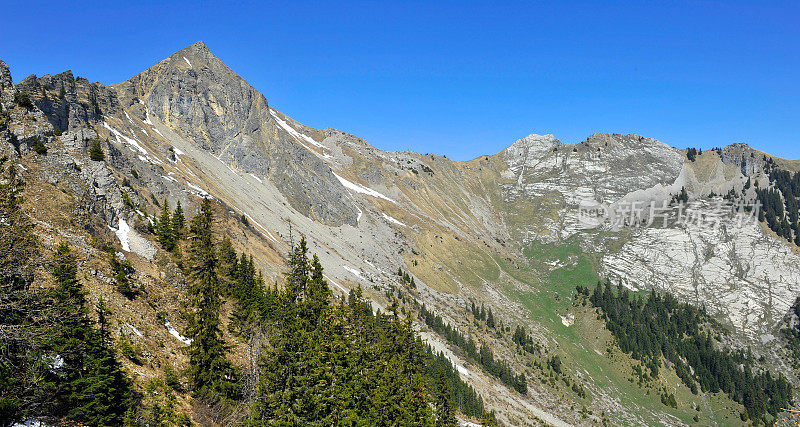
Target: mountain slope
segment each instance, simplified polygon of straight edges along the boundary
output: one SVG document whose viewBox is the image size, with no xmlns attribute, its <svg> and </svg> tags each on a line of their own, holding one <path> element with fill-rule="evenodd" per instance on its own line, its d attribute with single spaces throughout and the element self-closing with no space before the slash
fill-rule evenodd
<svg viewBox="0 0 800 427">
<path fill-rule="evenodd" d="M 135 262 L 144 282 L 166 290 L 182 279 L 166 269 L 165 255 L 147 231 L 148 215 L 158 211 L 157 202 L 180 203 L 192 213 L 201 197 L 219 201 L 225 226 L 237 247 L 253 254 L 266 277 L 279 282 L 284 266 L 282 255 L 302 233 L 321 260 L 337 295 L 361 284 L 377 309 L 386 310 L 396 289 L 398 268 L 411 273 L 418 287 L 409 294 L 466 335 L 473 336 L 530 379 L 528 397 L 508 389 L 419 320 L 415 324 L 434 346 L 447 352 L 504 423 L 525 424 L 539 416 L 551 423 L 586 423 L 607 416 L 614 422 L 682 424 L 694 416 L 693 407 L 669 408 L 631 388 L 627 381 L 633 360 L 610 359 L 602 354 L 610 338 L 587 310 L 572 303 L 575 285 L 592 285 L 601 277 L 634 289 L 670 291 L 686 302 L 702 305 L 732 331 L 725 344 L 750 348 L 797 382 L 780 352 L 780 325 L 800 291 L 800 259 L 796 248 L 755 221 L 742 224 L 730 217 L 714 230 L 697 223 L 674 228 L 614 227 L 604 222 L 588 228 L 578 215 L 580 206 L 667 203 L 685 189 L 700 213 L 710 214 L 714 203 L 709 194 L 736 193 L 741 200 L 755 200 L 755 181 L 767 189 L 766 161 L 794 171 L 797 162 L 773 158 L 739 144 L 701 154 L 691 161 L 686 152 L 638 135 L 595 134 L 579 144 L 563 144 L 551 135 L 524 137 L 497 154 L 463 162 L 411 152 L 385 152 L 352 135 L 332 129 L 309 129 L 269 105 L 266 99 L 199 42 L 176 53 L 126 81 L 109 86 L 74 78 L 71 72 L 42 77 L 30 76 L 14 87 L 2 62 L 0 85 L 5 112 L 4 152 L 26 165 L 31 180 L 64 190 L 75 208 L 104 218 L 88 235 L 120 236 L 119 249 Z M 504 327 L 524 326 L 542 350 L 535 355 L 521 351 L 504 329 L 490 327 L 466 313 L 472 302 L 491 308 Z M 731 403 L 712 395 L 693 396 L 665 376 L 661 381 L 693 405 L 703 406 L 712 423 L 726 424 L 713 410 Z M 138 330 L 164 335 L 152 309 L 129 308 L 119 301 L 120 324 L 136 321 Z M 558 354 L 566 364 L 563 384 L 552 379 L 553 372 L 536 367 Z M 98 138 L 107 154 L 106 162 L 89 161 L 88 148 Z M 28 94 L 34 106 L 29 111 L 13 105 L 15 92 Z M 152 304 L 162 309 L 181 294 L 169 291 Z M 44 141 L 49 154 L 36 157 L 32 148 L 35 138 Z M 566 382 L 589 390 L 584 397 Z M 53 230 L 43 227 L 42 234 L 53 240 Z M 581 407 L 591 408 L 593 415 L 578 412 Z"/>
</svg>

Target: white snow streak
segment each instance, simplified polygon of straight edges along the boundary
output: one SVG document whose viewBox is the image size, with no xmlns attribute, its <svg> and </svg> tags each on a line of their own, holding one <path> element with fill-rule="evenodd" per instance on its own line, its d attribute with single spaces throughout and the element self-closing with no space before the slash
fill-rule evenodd
<svg viewBox="0 0 800 427">
<path fill-rule="evenodd" d="M 140 337 L 143 337 L 143 334 L 136 328 L 132 325 L 127 323 L 124 323 L 129 327 L 130 327 L 135 334 Z"/>
<path fill-rule="evenodd" d="M 363 280 L 364 278 L 362 275 L 360 271 L 356 270 L 356 269 L 346 265 L 341 266 L 347 271 L 359 278 Z"/>
<path fill-rule="evenodd" d="M 165 320 L 164 326 L 165 326 L 169 333 L 179 340 L 180 341 L 188 345 L 192 343 L 192 340 L 182 335 L 176 330 L 172 327 L 171 323 L 167 320 Z"/>
<path fill-rule="evenodd" d="M 405 227 L 407 227 L 407 225 L 396 219 L 384 213 L 382 213 L 382 216 L 388 221 L 395 224 Z"/>
<path fill-rule="evenodd" d="M 391 202 L 396 203 L 394 200 L 376 191 L 360 185 L 349 181 L 341 177 L 335 173 L 333 173 L 335 177 L 339 180 L 342 185 L 352 191 L 353 191 L 374 197 L 383 199 Z"/>
<path fill-rule="evenodd" d="M 210 194 L 200 187 L 187 182 L 187 185 L 198 192 L 198 195 L 204 198 L 211 198 Z"/>
<path fill-rule="evenodd" d="M 130 228 L 126 221 L 121 218 L 119 220 L 118 227 L 115 231 L 116 235 L 120 241 L 122 249 L 127 252 L 130 252 L 129 240 L 129 236 Z"/>
<path fill-rule="evenodd" d="M 288 133 L 297 139 L 304 141 L 313 145 L 320 148 L 328 149 L 328 147 L 316 141 L 312 138 L 304 134 L 297 131 L 293 128 L 276 114 L 274 110 L 270 109 L 271 114 L 279 125 Z"/>
<path fill-rule="evenodd" d="M 184 56 L 183 58 L 190 67 L 193 68 L 193 67 L 190 61 Z"/>
</svg>

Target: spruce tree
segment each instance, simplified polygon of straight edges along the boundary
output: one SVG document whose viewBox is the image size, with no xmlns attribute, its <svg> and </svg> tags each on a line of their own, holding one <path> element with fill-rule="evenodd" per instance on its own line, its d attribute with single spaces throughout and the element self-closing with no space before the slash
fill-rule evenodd
<svg viewBox="0 0 800 427">
<path fill-rule="evenodd" d="M 90 160 L 95 161 L 101 161 L 105 160 L 105 153 L 101 145 L 99 137 L 96 137 L 92 142 L 90 146 L 89 153 Z"/>
<path fill-rule="evenodd" d="M 190 311 L 186 314 L 189 321 L 188 335 L 192 340 L 189 349 L 189 360 L 188 377 L 193 396 L 212 402 L 237 398 L 238 392 L 237 373 L 230 361 L 225 357 L 228 347 L 223 340 L 219 317 L 222 304 L 218 272 L 219 264 L 212 233 L 213 215 L 210 200 L 206 199 L 201 204 L 200 211 L 191 221 L 189 235 L 190 245 L 189 249 L 190 281 L 189 287 Z"/>
<path fill-rule="evenodd" d="M 175 210 L 172 215 L 171 230 L 174 241 L 178 242 L 177 241 L 182 238 L 183 233 L 185 225 L 185 219 L 183 210 L 180 201 L 177 201 Z"/>
<path fill-rule="evenodd" d="M 434 406 L 436 418 L 435 427 L 454 427 L 458 425 L 455 413 L 455 406 L 453 401 L 452 392 L 447 376 L 447 373 L 441 365 L 435 374 L 434 382 Z"/>
<path fill-rule="evenodd" d="M 56 282 L 54 293 L 55 304 L 59 311 L 59 323 L 52 335 L 52 349 L 55 354 L 52 366 L 59 366 L 57 375 L 52 378 L 57 395 L 57 401 L 70 419 L 92 425 L 120 425 L 125 412 L 130 408 L 133 387 L 123 370 L 110 343 L 106 321 L 107 309 L 102 301 L 97 314 L 100 321 L 100 331 L 95 330 L 88 316 L 85 294 L 77 277 L 77 264 L 74 255 L 66 244 L 62 242 L 56 248 L 52 273 Z"/>
<path fill-rule="evenodd" d="M 0 161 L 0 419 L 12 423 L 20 420 L 24 413 L 36 413 L 52 399 L 42 391 L 42 385 L 35 382 L 46 368 L 41 362 L 38 338 L 43 335 L 43 324 L 48 318 L 49 308 L 45 306 L 46 299 L 41 292 L 31 288 L 39 252 L 39 244 L 33 232 L 33 226 L 22 204 L 23 181 L 17 174 L 15 165 L 3 157 Z"/>
<path fill-rule="evenodd" d="M 159 242 L 166 251 L 171 252 L 175 246 L 175 241 L 173 235 L 173 228 L 172 219 L 169 208 L 169 204 L 165 198 L 161 213 L 157 223 L 156 229 Z"/>
<path fill-rule="evenodd" d="M 75 258 L 67 244 L 63 242 L 56 247 L 53 259 L 52 274 L 55 280 L 55 286 L 53 290 L 53 304 L 59 319 L 59 324 L 53 328 L 50 346 L 52 353 L 52 366 L 57 366 L 57 374 L 50 378 L 58 396 L 59 411 L 66 411 L 82 405 L 81 394 L 83 385 L 80 381 L 86 364 L 89 343 L 93 338 L 93 332 L 86 305 L 86 296 L 77 277 L 77 267 Z"/>
<path fill-rule="evenodd" d="M 70 412 L 70 417 L 90 425 L 122 425 L 127 411 L 132 408 L 134 395 L 131 381 L 122 369 L 121 364 L 113 347 L 106 318 L 110 314 L 103 299 L 101 298 L 96 308 L 100 330 L 92 334 L 86 360 L 86 374 L 76 381 L 77 392 L 75 398 L 80 404 L 75 406 Z"/>
</svg>

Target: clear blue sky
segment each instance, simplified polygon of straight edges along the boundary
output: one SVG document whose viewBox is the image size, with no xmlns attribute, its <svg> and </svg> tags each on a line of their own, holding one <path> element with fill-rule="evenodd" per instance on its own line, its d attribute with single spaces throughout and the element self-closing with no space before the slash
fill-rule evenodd
<svg viewBox="0 0 800 427">
<path fill-rule="evenodd" d="M 800 2 L 659 2 L 658 7 L 645 2 L 600 1 L 594 2 L 370 2 L 339 1 L 326 3 L 290 1 L 267 4 L 244 3 L 222 6 L 215 3 L 141 2 L 136 4 L 9 1 L 0 8 L 0 58 L 10 64 L 15 82 L 32 73 L 40 75 L 72 69 L 75 74 L 108 84 L 122 81 L 197 40 L 204 40 L 211 50 L 267 97 L 272 106 L 317 129 L 331 126 L 360 136 L 379 148 L 441 153 L 458 160 L 494 153 L 530 133 L 552 133 L 564 142 L 580 142 L 593 132 L 638 133 L 680 147 L 708 148 L 741 141 L 779 156 L 800 159 Z"/>
</svg>

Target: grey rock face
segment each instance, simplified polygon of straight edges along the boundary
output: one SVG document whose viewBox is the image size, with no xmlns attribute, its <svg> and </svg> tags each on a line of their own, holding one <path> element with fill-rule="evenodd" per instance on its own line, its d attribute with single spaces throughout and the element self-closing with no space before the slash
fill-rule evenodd
<svg viewBox="0 0 800 427">
<path fill-rule="evenodd" d="M 10 104 L 13 100 L 13 93 L 14 87 L 12 79 L 9 68 L 6 63 L 0 60 L 0 104 Z"/>
<path fill-rule="evenodd" d="M 17 89 L 26 92 L 37 107 L 46 115 L 48 120 L 54 127 L 66 132 L 74 132 L 94 125 L 101 122 L 104 115 L 113 115 L 121 113 L 120 105 L 114 90 L 104 85 L 97 83 L 91 83 L 85 78 L 74 78 L 71 70 L 53 76 L 47 75 L 41 77 L 29 76 L 17 85 Z"/>
<path fill-rule="evenodd" d="M 269 107 L 266 98 L 212 54 L 201 41 L 176 53 L 147 70 L 116 86 L 128 106 L 139 111 L 143 120 L 150 114 L 172 129 L 225 162 L 255 175 L 268 177 L 298 211 L 327 225 L 356 224 L 357 213 L 353 206 L 345 201 L 347 194 L 330 169 L 317 155 L 309 151 L 290 131 L 276 123 L 275 117 L 280 117 L 285 126 L 291 126 L 287 119 Z"/>
</svg>

